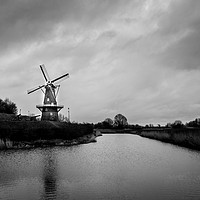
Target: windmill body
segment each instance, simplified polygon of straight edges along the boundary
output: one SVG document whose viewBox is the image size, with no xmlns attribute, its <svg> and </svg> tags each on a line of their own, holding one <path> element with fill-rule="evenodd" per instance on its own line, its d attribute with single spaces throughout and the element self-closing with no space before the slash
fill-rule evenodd
<svg viewBox="0 0 200 200">
<path fill-rule="evenodd" d="M 53 80 L 50 80 L 49 76 L 46 69 L 44 65 L 40 65 L 40 68 L 44 77 L 46 84 L 42 85 L 27 91 L 28 93 L 29 94 L 36 91 L 40 89 L 44 92 L 44 100 L 42 105 L 36 105 L 36 106 L 42 113 L 42 115 L 41 120 L 56 121 L 58 121 L 58 112 L 65 106 L 59 105 L 57 105 L 57 103 L 56 99 L 60 85 L 57 85 L 53 84 L 59 81 L 59 82 L 69 77 L 69 75 L 68 73 L 61 76 Z M 46 91 L 43 91 L 43 87 L 44 89 Z"/>
<path fill-rule="evenodd" d="M 55 93 L 55 89 L 51 86 L 47 85 L 46 87 L 45 85 L 45 93 L 43 105 L 36 105 L 36 106 L 42 113 L 41 121 L 42 120 L 47 120 L 54 121 L 58 121 L 58 112 L 65 106 L 57 105 L 57 103 Z"/>
</svg>

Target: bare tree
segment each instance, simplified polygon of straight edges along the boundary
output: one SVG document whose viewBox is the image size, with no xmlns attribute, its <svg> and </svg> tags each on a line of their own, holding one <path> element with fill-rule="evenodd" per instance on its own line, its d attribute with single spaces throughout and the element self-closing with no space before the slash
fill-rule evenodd
<svg viewBox="0 0 200 200">
<path fill-rule="evenodd" d="M 63 115 L 64 114 L 59 113 L 59 117 L 58 115 L 59 121 L 64 122 L 69 122 L 68 118 Z"/>
</svg>

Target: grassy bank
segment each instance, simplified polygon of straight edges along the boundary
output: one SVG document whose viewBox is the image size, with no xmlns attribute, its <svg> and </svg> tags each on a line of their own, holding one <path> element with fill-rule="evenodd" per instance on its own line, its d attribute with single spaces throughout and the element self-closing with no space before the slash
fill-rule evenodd
<svg viewBox="0 0 200 200">
<path fill-rule="evenodd" d="M 71 143 L 67 141 L 70 141 L 75 140 L 81 143 L 82 142 L 86 142 L 85 140 L 89 140 L 91 139 L 87 136 L 93 134 L 93 126 L 90 124 L 74 124 L 62 122 L 40 121 L 1 121 L 0 126 L 0 139 L 6 148 L 6 144 L 28 144 L 26 145 L 34 144 L 34 146 L 45 144 L 45 145 L 49 145 L 67 143 Z"/>
<path fill-rule="evenodd" d="M 179 129 L 167 128 L 150 128 L 148 129 L 144 129 L 139 133 L 138 133 L 140 136 L 158 140 L 161 141 L 166 142 L 193 149 L 200 150 L 200 129 L 198 128 L 183 128 Z"/>
<path fill-rule="evenodd" d="M 122 134 L 126 133 L 135 134 L 152 139 L 158 140 L 164 142 L 166 142 L 185 147 L 197 150 L 200 150 L 200 128 L 178 128 L 180 129 L 174 128 L 165 128 L 156 127 L 152 128 L 143 128 L 132 130 L 134 129 L 96 129 L 99 131 L 103 134 L 117 134 L 122 133 Z"/>
</svg>

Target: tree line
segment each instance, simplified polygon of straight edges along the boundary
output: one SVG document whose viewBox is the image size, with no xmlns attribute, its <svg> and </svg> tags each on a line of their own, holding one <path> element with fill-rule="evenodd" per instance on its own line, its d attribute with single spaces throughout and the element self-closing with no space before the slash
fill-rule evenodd
<svg viewBox="0 0 200 200">
<path fill-rule="evenodd" d="M 136 124 L 137 125 L 128 124 L 128 120 L 127 119 L 124 115 L 120 114 L 118 114 L 113 118 L 115 119 L 107 118 L 101 122 L 99 122 L 95 124 L 94 125 L 95 128 L 117 128 L 121 129 L 126 128 L 132 128 L 136 129 L 141 128 L 147 128 L 160 127 L 162 126 L 159 124 L 155 126 L 152 124 L 148 124 L 144 126 L 143 126 Z M 13 114 L 15 114 L 16 115 L 18 110 L 16 104 L 13 102 L 8 98 L 7 98 L 4 100 L 0 99 L 0 113 Z M 199 127 L 200 129 L 200 119 L 198 118 L 194 120 L 186 123 L 184 124 L 179 120 L 177 120 L 173 123 L 168 123 L 164 126 L 161 127 L 175 128 L 195 127 Z M 69 119 L 63 115 L 61 114 L 59 114 L 59 120 L 62 121 L 69 122 Z"/>
<path fill-rule="evenodd" d="M 109 129 L 121 129 L 126 128 L 135 129 L 150 128 L 154 128 L 158 127 L 163 128 L 171 128 L 175 129 L 186 128 L 194 127 L 192 128 L 200 128 L 200 118 L 196 118 L 195 120 L 187 122 L 185 124 L 180 120 L 176 120 L 172 123 L 167 123 L 166 125 L 162 125 L 162 126 L 159 124 L 155 125 L 151 124 L 143 125 L 135 124 L 128 124 L 127 118 L 123 115 L 122 114 L 118 114 L 114 117 L 113 121 L 111 118 L 106 118 L 104 121 L 94 124 L 94 128 Z"/>
</svg>

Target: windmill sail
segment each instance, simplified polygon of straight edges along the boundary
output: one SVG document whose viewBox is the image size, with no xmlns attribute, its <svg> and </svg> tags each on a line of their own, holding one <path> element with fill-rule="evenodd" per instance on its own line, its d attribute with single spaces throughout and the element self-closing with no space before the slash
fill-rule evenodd
<svg viewBox="0 0 200 200">
<path fill-rule="evenodd" d="M 27 91 L 28 95 L 29 94 L 38 90 L 44 87 L 46 85 L 42 85 L 28 90 Z"/>
<path fill-rule="evenodd" d="M 65 74 L 51 81 L 51 83 L 57 82 L 59 80 L 60 83 L 62 81 L 69 77 L 69 73 L 68 73 L 66 74 Z"/>
<path fill-rule="evenodd" d="M 46 69 L 44 65 L 45 64 L 41 65 L 40 64 L 40 68 L 45 79 L 45 81 L 50 81 L 50 78 Z"/>
</svg>

